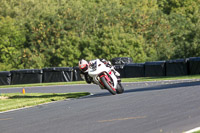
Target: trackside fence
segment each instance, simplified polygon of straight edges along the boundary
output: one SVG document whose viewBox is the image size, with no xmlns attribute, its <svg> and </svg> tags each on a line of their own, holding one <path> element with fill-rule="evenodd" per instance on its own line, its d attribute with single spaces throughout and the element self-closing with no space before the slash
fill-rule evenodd
<svg viewBox="0 0 200 133">
<path fill-rule="evenodd" d="M 193 57 L 185 59 L 172 60 L 164 61 L 159 61 L 140 63 L 133 63 L 133 60 L 129 57 L 119 57 L 114 59 L 113 58 L 112 63 L 117 71 L 120 73 L 120 77 L 123 78 L 145 77 L 164 76 L 174 76 L 195 75 L 200 74 L 200 57 Z M 58 82 L 62 82 L 81 81 L 80 72 L 79 68 L 76 66 L 74 67 L 55 67 L 39 69 L 28 69 L 20 70 L 8 71 L 4 71 L 0 72 L 0 85 L 7 85 L 22 84 L 39 83 Z"/>
</svg>

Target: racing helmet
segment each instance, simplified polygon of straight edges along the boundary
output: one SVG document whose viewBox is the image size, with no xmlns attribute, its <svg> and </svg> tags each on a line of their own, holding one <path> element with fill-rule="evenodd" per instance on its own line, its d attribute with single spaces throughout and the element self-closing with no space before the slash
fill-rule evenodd
<svg viewBox="0 0 200 133">
<path fill-rule="evenodd" d="M 83 71 L 84 72 L 88 70 L 89 65 L 87 61 L 83 59 L 82 58 L 79 62 L 79 69 Z"/>
</svg>

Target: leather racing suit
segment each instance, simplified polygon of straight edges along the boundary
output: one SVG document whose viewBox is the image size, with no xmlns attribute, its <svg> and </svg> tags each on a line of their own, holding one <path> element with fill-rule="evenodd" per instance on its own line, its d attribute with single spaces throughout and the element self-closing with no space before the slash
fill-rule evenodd
<svg viewBox="0 0 200 133">
<path fill-rule="evenodd" d="M 118 79 L 118 83 L 119 82 L 121 81 L 119 77 L 120 75 L 114 68 L 111 63 L 111 62 L 104 59 L 98 59 L 106 65 L 106 67 L 110 67 L 113 71 Z M 88 75 L 88 72 L 85 72 L 81 71 L 80 75 L 82 79 L 83 79 L 89 84 L 94 83 L 93 80 L 93 78 Z"/>
</svg>

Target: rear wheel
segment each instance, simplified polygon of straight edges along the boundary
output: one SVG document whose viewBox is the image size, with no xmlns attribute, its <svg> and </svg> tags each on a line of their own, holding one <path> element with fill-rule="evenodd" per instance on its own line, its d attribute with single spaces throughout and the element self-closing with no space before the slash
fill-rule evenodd
<svg viewBox="0 0 200 133">
<path fill-rule="evenodd" d="M 117 91 L 116 93 L 116 89 L 114 89 L 112 84 L 110 83 L 109 82 L 104 76 L 99 79 L 103 82 L 104 86 L 111 94 L 116 95 Z"/>
<path fill-rule="evenodd" d="M 124 88 L 121 83 L 118 83 L 117 88 L 116 90 L 117 94 L 122 94 L 124 92 Z"/>
</svg>

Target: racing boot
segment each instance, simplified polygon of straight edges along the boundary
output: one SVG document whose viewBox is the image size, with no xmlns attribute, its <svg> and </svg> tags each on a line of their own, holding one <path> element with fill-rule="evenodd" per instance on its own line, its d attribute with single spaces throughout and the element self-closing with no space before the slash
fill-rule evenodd
<svg viewBox="0 0 200 133">
<path fill-rule="evenodd" d="M 111 67 L 111 69 L 118 78 L 120 75 L 120 73 L 115 70 L 114 67 Z"/>
<path fill-rule="evenodd" d="M 115 74 L 118 78 L 120 75 L 120 73 L 115 70 L 114 71 Z"/>
</svg>

